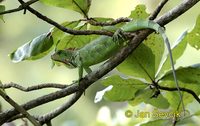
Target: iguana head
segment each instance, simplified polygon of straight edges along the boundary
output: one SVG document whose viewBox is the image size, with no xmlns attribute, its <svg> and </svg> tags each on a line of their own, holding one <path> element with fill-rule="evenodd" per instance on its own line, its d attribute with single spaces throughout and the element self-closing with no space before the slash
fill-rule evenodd
<svg viewBox="0 0 200 126">
<path fill-rule="evenodd" d="M 58 62 L 59 62 L 63 63 L 67 66 L 65 67 L 72 68 L 78 67 L 74 64 L 73 60 L 73 56 L 72 58 L 74 52 L 75 51 L 70 49 L 68 50 L 60 50 L 56 51 L 52 56 L 51 54 L 51 59 Z"/>
</svg>

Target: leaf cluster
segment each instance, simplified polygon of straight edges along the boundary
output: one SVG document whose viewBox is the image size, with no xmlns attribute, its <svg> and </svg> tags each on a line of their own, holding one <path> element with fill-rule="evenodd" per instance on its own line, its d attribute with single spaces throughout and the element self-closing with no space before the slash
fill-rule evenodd
<svg viewBox="0 0 200 126">
<path fill-rule="evenodd" d="M 107 100 L 118 102 L 126 101 L 133 106 L 143 103 L 148 104 L 160 109 L 169 109 L 176 110 L 180 100 L 177 92 L 171 92 L 160 89 L 159 86 L 163 86 L 171 88 L 174 88 L 175 86 L 171 69 L 170 60 L 168 54 L 165 54 L 165 47 L 162 38 L 159 34 L 153 33 L 122 63 L 116 68 L 119 71 L 120 75 L 112 75 L 106 78 L 101 81 L 104 86 L 113 86 L 112 90 L 106 91 L 103 97 Z M 80 48 L 98 37 L 97 35 L 74 35 L 66 33 L 55 27 L 48 32 L 39 36 L 19 47 L 10 54 L 10 57 L 13 62 L 21 62 L 25 60 L 35 60 L 40 59 L 49 54 L 53 50 L 58 50 L 70 48 Z M 83 15 L 84 19 L 75 21 L 67 21 L 60 24 L 64 27 L 76 30 L 104 30 L 115 31 L 116 26 L 118 28 L 124 24 L 123 22 L 114 26 L 104 26 L 91 24 L 91 21 L 102 24 L 114 21 L 112 18 L 92 17 L 94 18 L 89 17 L 88 13 L 90 9 L 91 1 L 92 0 L 40 0 L 40 2 L 47 5 L 59 7 L 75 11 Z M 200 16 L 198 16 L 196 23 L 192 31 L 188 33 L 185 31 L 176 42 L 173 43 L 172 50 L 173 56 L 175 63 L 183 55 L 187 45 L 199 50 L 200 46 Z M 200 80 L 200 64 L 194 64 L 194 65 L 176 68 L 177 77 L 180 84 L 181 88 L 187 88 L 193 90 L 198 95 L 200 95 L 200 90 L 199 86 Z M 128 18 L 137 19 L 145 19 L 150 15 L 144 10 L 146 9 L 144 5 L 138 5 Z M 171 122 L 165 119 L 166 120 L 157 120 L 142 125 L 146 126 L 166 124 Z M 185 106 L 193 101 L 193 97 L 189 93 L 184 93 L 183 97 Z M 0 5 L 0 12 L 5 11 L 5 6 Z M 0 19 L 3 20 L 3 16 L 0 14 Z M 119 76 L 121 75 L 126 77 Z"/>
</svg>

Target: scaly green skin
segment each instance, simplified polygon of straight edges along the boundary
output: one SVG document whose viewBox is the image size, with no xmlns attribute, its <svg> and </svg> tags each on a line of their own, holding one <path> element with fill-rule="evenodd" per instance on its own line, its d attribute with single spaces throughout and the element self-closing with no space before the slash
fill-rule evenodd
<svg viewBox="0 0 200 126">
<path fill-rule="evenodd" d="M 105 36 L 102 36 L 94 40 L 80 49 L 78 50 L 60 50 L 53 54 L 51 58 L 56 61 L 62 62 L 66 64 L 69 68 L 74 68 L 78 67 L 79 69 L 79 81 L 82 77 L 83 73 L 83 69 L 85 69 L 88 74 L 92 70 L 88 67 L 97 64 L 108 59 L 122 47 L 123 47 L 123 43 L 127 40 L 123 36 L 123 32 L 132 32 L 143 29 L 147 28 L 152 29 L 159 33 L 162 37 L 167 47 L 170 58 L 173 74 L 177 89 L 178 89 L 181 100 L 182 101 L 182 95 L 180 92 L 179 86 L 176 77 L 172 55 L 169 41 L 164 31 L 164 28 L 162 27 L 158 24 L 152 21 L 148 20 L 135 20 L 128 23 L 121 27 L 121 29 L 117 30 L 113 37 L 113 38 Z M 183 103 L 183 101 L 182 104 L 184 107 Z"/>
<path fill-rule="evenodd" d="M 83 78 L 82 77 L 83 71 L 84 68 L 88 74 L 89 73 L 91 72 L 90 66 L 97 64 L 108 59 L 109 58 L 121 48 L 124 40 L 120 39 L 122 41 L 118 43 L 114 42 L 112 37 L 104 36 L 102 36 L 98 38 L 86 45 L 82 48 L 78 50 L 70 50 L 72 49 L 64 50 L 59 50 L 50 57 L 55 61 L 61 62 L 65 64 L 69 68 L 74 68 L 78 67 L 79 69 L 79 79 Z"/>
<path fill-rule="evenodd" d="M 99 63 L 108 59 L 122 47 L 123 47 L 123 44 L 126 39 L 122 37 L 121 33 L 119 32 L 127 32 L 131 31 L 131 32 L 142 29 L 148 28 L 153 29 L 157 31 L 162 35 L 164 40 L 168 42 L 165 43 L 169 43 L 167 38 L 162 27 L 159 26 L 159 25 L 152 21 L 146 20 L 137 20 L 128 23 L 124 25 L 121 29 L 117 30 L 113 37 L 113 38 L 106 36 L 102 36 L 94 40 L 80 49 L 78 50 L 69 49 L 65 50 L 59 50 L 51 56 L 54 61 L 64 62 L 62 63 L 66 64 L 66 66 L 70 68 L 74 68 L 78 67 L 79 69 L 79 79 L 82 78 L 83 68 L 88 72 L 90 72 L 89 66 L 91 66 Z"/>
</svg>

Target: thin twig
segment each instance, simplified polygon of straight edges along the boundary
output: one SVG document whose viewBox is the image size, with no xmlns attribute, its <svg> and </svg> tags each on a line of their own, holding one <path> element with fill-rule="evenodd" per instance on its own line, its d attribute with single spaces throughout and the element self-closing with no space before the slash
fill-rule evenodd
<svg viewBox="0 0 200 126">
<path fill-rule="evenodd" d="M 54 118 L 61 114 L 62 113 L 70 107 L 75 103 L 76 103 L 76 101 L 80 98 L 83 93 L 82 91 L 79 91 L 77 92 L 65 103 L 61 106 L 57 108 L 51 112 L 48 113 L 42 116 L 40 116 L 36 119 L 39 120 L 40 123 L 43 124 L 50 121 Z"/>
<path fill-rule="evenodd" d="M 14 9 L 8 10 L 1 12 L 0 11 L 0 15 L 13 13 L 16 12 L 26 9 L 24 8 L 38 1 L 40 0 L 31 0 L 23 4 L 23 6 L 19 6 L 19 7 Z"/>
<path fill-rule="evenodd" d="M 80 90 L 80 87 L 85 89 L 87 88 L 93 83 L 99 79 L 113 69 L 119 64 L 127 58 L 129 54 L 131 54 L 138 46 L 151 32 L 150 30 L 142 30 L 139 34 L 130 41 L 129 46 L 122 48 L 115 56 L 110 59 L 105 63 L 99 67 L 100 68 L 96 70 L 85 76 L 80 82 L 80 86 L 74 84 L 66 88 L 50 94 L 48 95 L 43 96 L 39 98 L 32 100 L 28 102 L 23 105 L 22 106 L 27 110 L 34 108 L 38 106 L 49 102 L 60 98 L 71 94 L 76 92 Z M 156 20 L 156 22 L 163 26 L 176 18 L 188 10 L 192 7 L 197 3 L 200 1 L 198 0 L 184 0 L 181 4 L 177 6 L 170 11 L 165 14 L 161 17 Z M 0 113 L 0 124 L 4 123 L 5 122 L 9 119 L 18 114 L 20 113 L 15 110 L 16 109 L 13 109 Z"/>
<path fill-rule="evenodd" d="M 11 105 L 18 111 L 22 114 L 35 126 L 41 126 L 36 120 L 36 119 L 31 116 L 24 108 L 19 105 L 12 99 L 6 94 L 1 90 L 0 89 L 0 94 L 2 97 L 2 99 L 3 97 L 5 101 L 6 101 Z"/>
<path fill-rule="evenodd" d="M 17 115 L 12 117 L 11 118 L 6 121 L 8 122 L 12 122 L 14 120 L 25 118 L 25 116 L 20 113 L 20 114 Z M 33 115 L 32 115 L 33 117 L 35 116 Z"/>
<path fill-rule="evenodd" d="M 5 89 L 11 88 L 15 88 L 20 90 L 26 92 L 37 90 L 47 88 L 54 88 L 63 89 L 67 87 L 68 85 L 63 84 L 49 83 L 40 84 L 28 87 L 24 87 L 18 84 L 11 82 L 12 83 L 1 85 L 0 84 L 0 88 Z"/>
<path fill-rule="evenodd" d="M 126 17 L 123 17 L 119 18 L 115 20 L 107 22 L 99 22 L 94 19 L 94 18 L 87 19 L 84 21 L 88 21 L 88 23 L 92 24 L 90 25 L 99 26 L 111 26 L 124 22 L 130 22 L 131 20 L 131 19 Z"/>
<path fill-rule="evenodd" d="M 196 100 L 196 101 L 200 103 L 200 98 L 198 96 L 198 94 L 197 96 L 195 92 L 191 90 L 186 88 L 181 88 L 180 86 L 180 90 L 188 93 L 192 95 Z M 158 88 L 163 90 L 172 91 L 177 91 L 177 88 L 165 87 L 158 85 Z"/>
<path fill-rule="evenodd" d="M 72 94 L 80 90 L 80 89 L 79 85 L 75 84 L 71 84 L 73 85 L 69 85 L 68 87 L 58 91 L 56 91 L 47 95 L 45 95 L 30 101 L 22 105 L 21 105 L 24 109 L 28 110 L 32 108 L 34 108 L 48 102 L 56 100 Z M 0 125 L 5 122 L 3 121 L 11 118 L 19 113 L 19 112 L 14 109 L 11 109 L 11 110 L 0 113 Z"/>
<path fill-rule="evenodd" d="M 150 20 L 154 20 L 158 15 L 164 6 L 168 1 L 169 0 L 162 0 L 159 4 L 155 10 L 151 15 L 149 18 Z"/>
<path fill-rule="evenodd" d="M 63 105 L 50 112 L 44 115 L 40 116 L 32 116 L 40 122 L 40 124 L 44 124 L 44 123 L 48 124 L 46 123 L 51 122 L 52 119 L 56 117 L 62 113 L 70 107 L 75 103 L 76 103 L 76 101 L 80 98 L 83 93 L 82 91 L 77 91 L 66 103 L 62 104 Z M 14 117 L 9 119 L 8 121 L 10 122 L 20 118 L 24 118 L 24 115 L 20 114 L 16 115 L 18 116 L 14 116 Z"/>
<path fill-rule="evenodd" d="M 103 30 L 105 31 L 88 30 L 74 30 L 66 28 L 49 18 L 43 15 L 34 9 L 29 6 L 30 5 L 33 3 L 39 1 L 37 0 L 30 0 L 30 1 L 25 3 L 23 0 L 18 0 L 21 4 L 22 5 L 17 8 L 11 10 L 3 11 L 5 12 L 0 12 L 0 15 L 5 14 L 11 13 L 19 11 L 26 9 L 30 11 L 31 13 L 35 15 L 39 18 L 48 23 L 54 26 L 64 32 L 66 32 L 70 34 L 77 35 L 89 35 L 93 34 L 102 35 L 112 36 L 114 34 L 111 32 L 107 31 Z M 93 21 L 91 21 L 90 20 L 91 24 L 98 26 L 96 25 L 106 26 L 114 24 L 112 25 L 114 25 L 118 23 L 130 21 L 130 19 L 122 18 L 123 19 L 118 19 L 112 22 L 107 22 L 109 23 L 103 22 L 98 22 L 100 23 Z M 127 34 L 127 36 L 131 36 L 131 34 Z"/>
<path fill-rule="evenodd" d="M 77 35 L 89 35 L 93 34 L 102 35 L 113 36 L 113 32 L 105 31 L 89 30 L 73 30 L 65 27 L 61 25 L 49 18 L 43 15 L 34 9 L 29 6 L 27 6 L 26 9 L 30 11 L 33 14 L 44 21 L 54 26 L 64 32 L 66 32 L 70 34 Z M 22 0 L 17 0 L 23 5 L 25 2 Z"/>
</svg>

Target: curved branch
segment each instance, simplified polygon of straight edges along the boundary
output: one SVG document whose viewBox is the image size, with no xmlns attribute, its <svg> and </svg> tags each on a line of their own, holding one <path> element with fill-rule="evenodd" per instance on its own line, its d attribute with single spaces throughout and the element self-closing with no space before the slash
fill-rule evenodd
<svg viewBox="0 0 200 126">
<path fill-rule="evenodd" d="M 8 10 L 1 12 L 0 11 L 0 15 L 12 13 L 17 12 L 23 10 L 30 5 L 40 0 L 31 0 L 23 4 L 23 6 L 19 6 L 19 7 L 14 9 Z"/>
<path fill-rule="evenodd" d="M 0 88 L 5 89 L 11 88 L 15 88 L 20 90 L 26 92 L 37 90 L 47 88 L 55 88 L 62 89 L 67 87 L 69 85 L 63 84 L 50 83 L 40 84 L 28 87 L 24 87 L 18 84 L 11 82 L 12 83 L 1 85 L 0 84 Z"/>
<path fill-rule="evenodd" d="M 105 63 L 99 67 L 100 68 L 96 70 L 85 76 L 80 82 L 80 86 L 79 86 L 76 84 L 71 85 L 66 88 L 56 92 L 41 97 L 28 102 L 22 105 L 24 108 L 24 109 L 28 110 L 38 106 L 46 103 L 66 96 L 76 92 L 80 90 L 82 90 L 82 88 L 87 88 L 93 83 L 102 77 L 117 66 L 119 64 L 127 58 L 129 54 L 131 54 L 137 47 L 151 32 L 150 30 L 142 30 L 137 36 L 132 39 L 127 47 L 122 48 L 122 50 L 113 57 L 111 58 Z M 158 23 L 163 26 L 164 25 L 173 20 L 188 10 L 198 2 L 200 1 L 198 0 L 184 0 L 181 4 L 177 6 L 170 11 L 165 14 L 161 17 L 156 20 L 157 22 Z M 6 121 L 10 118 L 20 113 L 15 110 L 16 109 L 13 109 L 0 113 L 0 124 L 4 123 Z"/>
<path fill-rule="evenodd" d="M 64 32 L 66 32 L 70 34 L 77 35 L 89 35 L 93 34 L 102 35 L 113 36 L 113 33 L 108 31 L 103 31 L 87 30 L 81 30 L 83 31 L 78 30 L 74 30 L 64 27 L 51 19 L 43 15 L 34 9 L 29 6 L 30 5 L 38 1 L 39 0 L 31 0 L 25 3 L 23 0 L 18 0 L 21 4 L 22 5 L 17 8 L 13 9 L 2 12 L 0 12 L 0 15 L 5 14 L 11 13 L 19 11 L 26 9 L 30 11 L 33 14 L 42 20 L 54 26 Z M 87 22 L 88 20 L 90 24 L 98 26 L 106 26 L 113 25 L 123 22 L 127 22 L 131 20 L 127 18 L 120 18 L 118 19 L 117 19 L 111 22 L 97 22 L 91 19 L 91 20 L 86 19 Z M 127 36 L 132 36 L 129 34 L 127 34 Z"/>
<path fill-rule="evenodd" d="M 76 101 L 80 98 L 83 93 L 82 91 L 77 91 L 68 101 L 59 107 L 52 111 L 44 115 L 40 116 L 35 116 L 33 117 L 41 123 L 39 124 L 43 124 L 49 122 L 54 118 L 61 114 L 62 113 L 70 107 L 75 103 L 76 103 Z M 24 118 L 24 115 L 20 114 L 17 115 L 13 117 L 8 120 L 10 122 L 20 118 Z"/>
<path fill-rule="evenodd" d="M 180 16 L 195 5 L 196 3 L 200 2 L 199 0 L 183 0 L 182 3 L 177 6 L 171 10 L 160 17 L 159 19 L 155 20 L 156 22 L 162 26 L 179 17 Z"/>
<path fill-rule="evenodd" d="M 54 26 L 64 32 L 66 32 L 70 34 L 77 35 L 89 35 L 93 34 L 102 35 L 113 36 L 113 33 L 108 31 L 104 31 L 88 30 L 73 30 L 65 27 L 61 25 L 49 18 L 43 15 L 34 9 L 29 6 L 27 6 L 26 9 L 28 10 L 33 14 L 44 21 Z M 17 0 L 23 5 L 25 2 L 22 0 Z"/>
<path fill-rule="evenodd" d="M 151 20 L 155 19 L 161 10 L 168 1 L 169 0 L 162 0 L 159 4 L 155 11 L 153 12 L 149 18 Z"/>
<path fill-rule="evenodd" d="M 75 103 L 76 103 L 76 101 L 80 98 L 83 93 L 82 91 L 79 91 L 77 92 L 65 103 L 61 106 L 57 108 L 51 112 L 50 112 L 45 115 L 37 117 L 37 120 L 42 124 L 43 124 L 50 121 L 54 118 L 61 114 L 62 113 L 69 108 Z"/>
<path fill-rule="evenodd" d="M 115 20 L 108 22 L 99 22 L 92 18 L 84 20 L 87 21 L 92 25 L 97 26 L 111 26 L 124 22 L 129 22 L 132 20 L 129 18 L 123 17 L 125 18 L 122 17 L 120 18 L 119 18 Z"/>
<path fill-rule="evenodd" d="M 49 102 L 52 101 L 59 99 L 72 94 L 79 91 L 79 90 L 83 90 L 76 84 L 70 84 L 72 85 L 68 85 L 68 87 L 58 91 L 51 93 L 47 95 L 45 95 L 30 101 L 20 106 L 22 107 L 26 110 L 28 110 L 36 107 Z M 3 123 L 19 113 L 17 110 L 13 109 L 0 113 L 0 125 L 3 124 Z"/>
<path fill-rule="evenodd" d="M 15 109 L 23 115 L 35 126 L 41 126 L 41 124 L 37 122 L 35 118 L 30 115 L 24 108 L 19 105 L 12 99 L 6 94 L 1 90 L 0 91 L 0 96 L 2 96 L 2 98 L 15 108 Z"/>
<path fill-rule="evenodd" d="M 36 10 L 30 7 L 31 6 L 26 6 L 25 10 L 26 9 L 29 10 L 29 11 L 40 19 L 54 26 L 60 30 L 67 33 L 75 35 L 93 35 L 91 34 L 102 35 L 110 36 L 112 37 L 114 33 L 109 31 L 101 30 L 75 30 L 67 28 L 59 24 L 53 20 L 49 18 L 46 16 L 45 16 Z M 130 19 L 126 18 L 121 18 L 123 19 L 119 19 L 109 23 L 103 23 L 99 22 L 97 23 L 90 21 L 91 24 L 96 25 L 110 25 L 114 24 L 113 25 L 118 23 L 130 21 Z M 124 33 L 127 37 L 131 38 L 135 36 L 130 33 Z M 23 3 L 24 4 L 26 3 L 22 0 L 18 0 L 22 5 L 23 7 Z"/>
<path fill-rule="evenodd" d="M 200 103 L 200 98 L 198 96 L 198 94 L 197 96 L 195 92 L 191 90 L 186 88 L 181 88 L 180 86 L 180 90 L 188 93 L 192 95 L 196 100 L 196 101 Z M 162 90 L 173 91 L 177 91 L 177 88 L 164 87 L 159 85 L 158 84 L 158 88 Z"/>
</svg>

